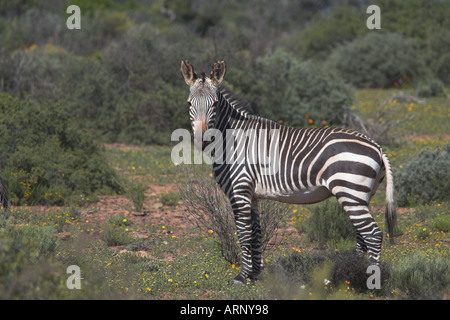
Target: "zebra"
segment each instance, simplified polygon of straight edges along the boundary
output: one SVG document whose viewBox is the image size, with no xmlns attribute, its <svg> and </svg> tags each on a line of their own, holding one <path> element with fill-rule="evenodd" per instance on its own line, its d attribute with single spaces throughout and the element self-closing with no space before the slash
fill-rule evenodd
<svg viewBox="0 0 450 320">
<path fill-rule="evenodd" d="M 257 140 L 263 143 L 251 143 L 245 138 L 245 143 L 240 145 L 247 149 L 258 149 L 265 145 L 277 146 L 277 170 L 272 174 L 262 174 L 264 165 L 247 161 L 236 163 L 213 161 L 212 166 L 213 177 L 230 201 L 235 220 L 238 238 L 241 249 L 241 270 L 233 281 L 237 283 L 246 283 L 256 280 L 262 270 L 260 217 L 258 207 L 258 199 L 269 199 L 292 204 L 307 204 L 316 203 L 334 196 L 349 217 L 356 233 L 356 251 L 360 256 L 368 252 L 370 262 L 379 265 L 383 235 L 369 211 L 368 205 L 379 185 L 386 175 L 386 222 L 388 229 L 388 237 L 392 240 L 396 219 L 393 176 L 390 163 L 386 154 L 376 142 L 361 133 L 344 128 L 332 127 L 310 128 L 296 128 L 288 127 L 255 114 L 247 103 L 222 83 L 226 72 L 225 61 L 214 62 L 209 78 L 204 72 L 198 77 L 190 61 L 181 61 L 181 72 L 190 90 L 188 99 L 190 119 L 195 136 L 203 136 L 211 129 L 218 130 L 221 134 L 222 143 L 227 143 L 227 136 L 232 129 L 250 130 Z M 211 142 L 205 141 L 200 145 L 204 151 Z M 266 132 L 278 131 L 278 137 L 274 138 Z M 234 153 L 242 152 L 242 148 L 231 149 Z M 224 153 L 230 150 L 227 144 Z"/>
</svg>

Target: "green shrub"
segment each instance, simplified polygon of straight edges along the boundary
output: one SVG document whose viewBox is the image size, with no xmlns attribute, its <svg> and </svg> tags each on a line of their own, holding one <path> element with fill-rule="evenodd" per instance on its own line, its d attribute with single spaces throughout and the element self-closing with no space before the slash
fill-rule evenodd
<svg viewBox="0 0 450 320">
<path fill-rule="evenodd" d="M 432 223 L 433 227 L 436 231 L 449 232 L 450 230 L 450 214 L 443 214 L 445 215 L 441 215 L 435 218 Z"/>
<path fill-rule="evenodd" d="M 442 81 L 438 78 L 430 76 L 418 82 L 416 88 L 417 94 L 422 97 L 428 97 L 442 95 L 444 91 L 444 85 Z"/>
<path fill-rule="evenodd" d="M 122 175 L 119 179 L 119 184 L 124 193 L 125 196 L 133 202 L 134 207 L 137 212 L 141 212 L 143 208 L 145 199 L 145 191 L 149 185 L 145 183 L 140 179 L 136 178 L 130 178 Z"/>
<path fill-rule="evenodd" d="M 23 226 L 13 227 L 9 228 L 8 232 L 9 236 L 16 240 L 24 243 L 24 245 L 28 245 L 34 250 L 36 255 L 35 258 L 38 259 L 44 256 L 54 253 L 57 247 L 58 243 L 58 239 L 53 235 L 56 233 L 56 229 L 51 226 L 47 227 L 43 227 L 33 226 Z"/>
<path fill-rule="evenodd" d="M 119 226 L 129 226 L 130 224 L 129 220 L 124 216 L 122 215 L 115 215 L 117 216 L 113 216 L 107 219 L 107 223 L 112 225 Z"/>
<path fill-rule="evenodd" d="M 128 293 L 114 290 L 108 278 L 110 271 L 115 282 L 124 272 L 123 267 L 115 269 L 115 264 L 110 264 L 105 268 L 105 259 L 111 259 L 111 253 L 107 250 L 102 251 L 102 259 L 98 258 L 96 252 L 84 249 L 91 246 L 91 236 L 84 233 L 76 235 L 76 241 L 68 241 L 60 242 L 54 234 L 56 231 L 54 227 L 22 226 L 15 226 L 12 219 L 4 219 L 0 218 L 0 299 L 73 299 L 102 298 L 115 296 L 123 298 Z M 69 265 L 79 265 L 82 275 L 81 290 L 68 290 L 66 283 L 69 276 L 66 272 Z M 127 288 L 130 284 L 129 275 L 126 271 L 124 276 L 127 280 Z"/>
<path fill-rule="evenodd" d="M 371 264 L 367 257 L 356 254 L 355 250 L 346 250 L 348 251 L 338 252 L 332 258 L 334 263 L 333 266 L 330 279 L 334 286 L 345 283 L 354 289 L 359 292 L 365 292 L 369 290 L 367 286 L 367 281 L 370 274 L 367 273 L 368 268 Z M 390 267 L 386 262 L 382 261 L 379 266 L 380 268 L 380 283 L 381 287 L 380 289 L 386 289 L 390 275 Z M 375 290 L 371 292 L 378 292 Z"/>
<path fill-rule="evenodd" d="M 429 235 L 430 237 L 430 232 L 425 229 L 427 228 L 425 228 L 417 230 L 416 234 L 416 238 L 423 241 L 427 239 L 428 239 Z"/>
<path fill-rule="evenodd" d="M 265 116 L 273 120 L 295 126 L 341 124 L 343 115 L 349 110 L 353 100 L 353 93 L 351 87 L 345 84 L 341 78 L 323 68 L 319 65 L 310 61 L 302 62 L 287 52 L 279 50 L 258 59 L 253 73 L 255 77 L 255 85 L 250 91 L 256 90 L 261 93 L 259 100 L 252 101 L 252 106 L 258 114 Z M 248 96 L 253 96 L 251 91 Z"/>
<path fill-rule="evenodd" d="M 334 199 L 331 199 L 311 206 L 311 216 L 304 221 L 303 227 L 309 240 L 318 242 L 321 246 L 327 244 L 332 247 L 336 247 L 336 244 L 342 243 L 342 240 L 355 240 L 355 232 L 350 220 L 338 202 Z"/>
<path fill-rule="evenodd" d="M 92 86 L 88 84 L 80 86 L 78 97 L 88 105 L 84 107 L 90 114 L 95 113 L 93 118 L 80 116 L 91 122 L 91 127 L 102 129 L 102 133 L 107 133 L 106 139 L 110 141 L 119 141 L 129 143 L 157 143 L 162 144 L 170 141 L 170 133 L 175 129 L 181 127 L 189 128 L 189 119 L 186 108 L 179 107 L 185 101 L 186 89 L 181 83 L 179 73 L 167 72 L 180 63 L 179 53 L 186 50 L 185 44 L 186 39 L 181 34 L 170 32 L 162 34 L 156 32 L 150 24 L 144 23 L 129 29 L 126 34 L 111 44 L 105 52 L 99 65 L 99 74 L 89 73 L 88 80 L 95 85 L 96 91 L 92 90 Z M 93 100 L 84 97 L 83 92 L 87 93 Z M 196 49 L 192 48 L 190 53 L 194 54 Z"/>
<path fill-rule="evenodd" d="M 160 199 L 162 204 L 168 206 L 175 206 L 181 198 L 179 193 L 177 192 L 167 192 L 160 195 Z"/>
<path fill-rule="evenodd" d="M 295 252 L 288 255 L 283 255 L 273 263 L 269 265 L 268 269 L 269 273 L 274 274 L 282 281 L 288 284 L 304 284 L 310 281 L 313 270 L 318 268 L 330 259 L 330 254 L 320 251 L 311 253 L 307 252 L 303 253 Z"/>
<path fill-rule="evenodd" d="M 118 188 L 113 179 L 116 173 L 106 162 L 100 150 L 89 133 L 81 131 L 59 104 L 47 104 L 40 106 L 27 101 L 16 99 L 7 94 L 0 94 L 0 133 L 2 137 L 0 144 L 0 156 L 3 175 L 13 203 L 18 205 L 23 204 L 53 204 L 62 205 L 75 197 L 84 199 L 96 192 L 109 192 Z"/>
<path fill-rule="evenodd" d="M 308 58 L 325 58 L 335 46 L 346 41 L 350 41 L 359 35 L 368 32 L 368 28 L 362 28 L 361 25 L 365 15 L 360 8 L 349 5 L 343 5 L 331 7 L 331 14 L 327 13 L 321 13 L 314 19 L 309 27 L 304 29 L 301 34 L 298 42 L 297 49 L 302 56 Z"/>
<path fill-rule="evenodd" d="M 330 68 L 336 70 L 344 80 L 358 88 L 373 87 L 392 87 L 397 81 L 405 76 L 411 77 L 421 71 L 421 62 L 419 52 L 415 45 L 414 40 L 408 39 L 397 33 L 393 33 L 371 32 L 363 37 L 357 38 L 351 42 L 342 45 L 333 50 L 327 61 L 326 65 Z"/>
<path fill-rule="evenodd" d="M 450 84 L 450 53 L 446 52 L 441 57 L 437 59 L 436 64 L 435 70 L 436 74 L 439 78 L 439 79 L 448 84 Z"/>
<path fill-rule="evenodd" d="M 415 206 L 414 216 L 417 220 L 421 222 L 425 222 L 428 219 L 433 219 L 437 216 L 438 216 L 442 209 L 439 204 L 439 207 L 435 204 L 432 206 L 428 204 L 421 204 L 416 207 Z"/>
<path fill-rule="evenodd" d="M 53 299 L 68 297 L 69 293 L 65 284 L 67 277 L 65 271 L 67 267 L 60 264 L 54 258 L 58 244 L 57 239 L 54 235 L 55 230 L 50 227 L 22 226 L 18 227 L 8 224 L 4 227 L 0 227 L 0 284 L 0 299 L 40 299 L 44 298 Z"/>
<path fill-rule="evenodd" d="M 283 287 L 282 291 L 290 292 L 290 296 L 279 297 L 285 299 L 290 298 L 297 293 L 296 291 L 301 286 L 311 289 L 318 289 L 315 281 L 319 280 L 320 289 L 323 289 L 324 280 L 328 280 L 325 285 L 331 288 L 337 288 L 342 285 L 349 287 L 358 292 L 368 292 L 367 282 L 369 275 L 366 271 L 371 264 L 366 257 L 357 255 L 355 250 L 348 250 L 343 252 L 318 251 L 316 252 L 295 252 L 281 257 L 269 265 L 268 270 L 270 277 L 277 279 L 277 287 Z M 384 292 L 387 287 L 391 272 L 390 266 L 383 261 L 380 265 L 380 276 L 381 288 L 380 293 Z M 319 279 L 314 279 L 314 274 L 322 268 L 327 268 L 328 272 Z M 325 296 L 334 292 L 332 291 L 324 292 Z"/>
<path fill-rule="evenodd" d="M 183 36 L 177 33 L 156 34 L 152 27 L 145 23 L 126 30 L 128 26 L 123 12 L 113 12 L 97 15 L 99 27 L 92 32 L 103 34 L 108 44 L 108 48 L 90 57 L 76 55 L 66 48 L 51 44 L 34 44 L 14 51 L 3 53 L 0 57 L 0 91 L 5 91 L 17 97 L 28 97 L 43 104 L 50 100 L 59 102 L 66 107 L 67 115 L 77 121 L 81 128 L 94 131 L 104 141 L 117 141 L 136 144 L 167 143 L 170 139 L 170 134 L 175 128 L 184 127 L 189 128 L 189 119 L 186 109 L 179 106 L 185 100 L 186 88 L 180 84 L 182 80 L 179 75 L 167 71 L 179 64 L 180 58 L 178 53 L 182 51 L 184 42 L 176 41 Z M 124 31 L 118 32 L 108 27 L 114 20 L 116 28 L 123 24 Z M 106 29 L 111 29 L 113 34 L 106 35 Z M 91 22 L 87 22 L 85 28 L 91 28 Z"/>
<path fill-rule="evenodd" d="M 391 276 L 392 287 L 397 288 L 401 291 L 401 295 L 406 298 L 415 299 L 441 299 L 444 292 L 450 284 L 450 259 L 437 255 L 428 256 L 428 254 L 416 252 L 415 254 L 407 257 L 402 261 L 394 265 L 392 269 Z"/>
<path fill-rule="evenodd" d="M 446 200 L 450 199 L 450 195 L 448 191 L 450 188 L 450 144 L 446 144 L 442 148 L 434 151 L 427 149 L 423 150 L 409 161 L 402 169 L 396 169 L 394 179 L 396 187 L 398 205 L 402 206 L 406 206 L 414 204 L 422 204 L 437 200 Z"/>
<path fill-rule="evenodd" d="M 180 63 L 179 53 L 185 50 L 185 39 L 181 40 L 181 34 L 169 32 L 159 35 L 147 22 L 129 28 L 122 36 L 116 37 L 101 54 L 101 59 L 90 59 L 79 57 L 70 57 L 74 63 L 63 70 L 69 75 L 63 79 L 61 86 L 67 95 L 61 97 L 68 106 L 69 114 L 77 120 L 83 128 L 94 130 L 103 141 L 137 144 L 167 144 L 170 140 L 170 135 L 173 130 L 180 127 L 189 128 L 188 109 L 180 107 L 185 100 L 186 90 L 179 73 L 167 72 Z"/>
<path fill-rule="evenodd" d="M 102 231 L 101 238 L 106 244 L 108 246 L 118 246 L 127 245 L 131 243 L 133 239 L 130 235 L 124 228 L 110 224 L 106 223 Z"/>
</svg>

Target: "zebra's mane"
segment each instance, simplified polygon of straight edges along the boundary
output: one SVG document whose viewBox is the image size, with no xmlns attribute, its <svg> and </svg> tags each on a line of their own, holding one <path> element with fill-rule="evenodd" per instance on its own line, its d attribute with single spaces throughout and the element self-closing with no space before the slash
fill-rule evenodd
<svg viewBox="0 0 450 320">
<path fill-rule="evenodd" d="M 246 115 L 255 115 L 255 114 L 250 104 L 246 99 L 239 95 L 231 91 L 231 89 L 222 83 L 219 87 L 218 91 L 227 101 L 231 107 L 240 113 Z"/>
</svg>

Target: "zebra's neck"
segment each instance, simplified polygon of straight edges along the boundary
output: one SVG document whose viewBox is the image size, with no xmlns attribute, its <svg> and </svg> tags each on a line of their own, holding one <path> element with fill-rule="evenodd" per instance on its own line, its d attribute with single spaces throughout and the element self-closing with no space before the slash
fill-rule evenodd
<svg viewBox="0 0 450 320">
<path fill-rule="evenodd" d="M 217 90 L 218 101 L 218 106 L 217 115 L 214 127 L 219 130 L 223 132 L 227 129 L 232 129 L 237 127 L 242 127 L 242 122 L 250 120 L 254 120 L 259 119 L 267 121 L 271 121 L 255 114 L 252 109 L 249 103 L 244 99 L 238 95 L 232 92 L 229 88 L 222 84 Z"/>
</svg>

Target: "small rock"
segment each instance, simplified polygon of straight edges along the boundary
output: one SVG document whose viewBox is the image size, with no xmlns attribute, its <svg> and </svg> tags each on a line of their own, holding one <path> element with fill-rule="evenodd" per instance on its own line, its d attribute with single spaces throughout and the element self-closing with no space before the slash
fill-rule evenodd
<svg viewBox="0 0 450 320">
<path fill-rule="evenodd" d="M 151 207 L 152 209 L 156 209 L 156 210 L 161 208 L 162 206 L 163 208 L 163 204 L 159 202 L 154 202 L 156 203 L 153 203 Z"/>
<path fill-rule="evenodd" d="M 72 235 L 71 232 L 63 232 L 55 234 L 56 237 L 62 240 L 68 240 L 71 236 Z"/>
</svg>

